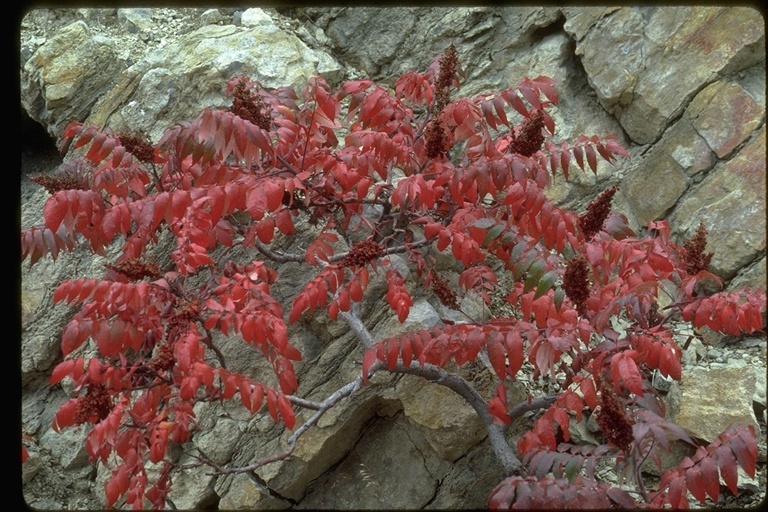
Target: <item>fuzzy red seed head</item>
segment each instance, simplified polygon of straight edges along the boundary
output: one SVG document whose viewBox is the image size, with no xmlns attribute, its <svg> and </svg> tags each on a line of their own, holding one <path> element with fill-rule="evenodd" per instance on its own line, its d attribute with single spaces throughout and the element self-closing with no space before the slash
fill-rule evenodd
<svg viewBox="0 0 768 512">
<path fill-rule="evenodd" d="M 686 267 L 686 272 L 690 275 L 694 275 L 704 270 L 708 270 L 713 254 L 704 252 L 707 242 L 707 234 L 709 234 L 702 223 L 695 234 L 689 241 L 685 243 L 681 251 L 681 255 Z"/>
<path fill-rule="evenodd" d="M 74 420 L 76 424 L 89 423 L 96 423 L 106 418 L 112 409 L 113 405 L 112 398 L 102 385 L 93 385 L 88 387 L 86 394 L 77 400 L 76 410 Z"/>
<path fill-rule="evenodd" d="M 119 137 L 120 144 L 126 148 L 126 150 L 140 161 L 146 163 L 150 163 L 154 162 L 154 149 L 147 135 L 142 132 L 135 134 L 120 134 Z"/>
<path fill-rule="evenodd" d="M 613 186 L 602 193 L 588 205 L 586 213 L 579 218 L 579 224 L 586 240 L 589 240 L 602 229 L 604 222 L 610 214 L 612 199 L 618 189 L 618 186 Z"/>
<path fill-rule="evenodd" d="M 455 310 L 459 309 L 457 298 L 457 294 L 448 285 L 446 281 L 442 279 L 439 275 L 432 273 L 431 276 L 431 285 L 434 292 L 442 304 L 451 309 Z"/>
<path fill-rule="evenodd" d="M 545 125 L 542 112 L 536 111 L 528 118 L 524 119 L 519 128 L 513 136 L 509 147 L 509 151 L 523 156 L 529 157 L 540 150 L 545 139 L 543 129 Z"/>
<path fill-rule="evenodd" d="M 342 267 L 363 267 L 369 262 L 383 255 L 384 248 L 379 243 L 372 240 L 367 240 L 356 243 L 342 261 L 341 264 Z"/>
<path fill-rule="evenodd" d="M 600 406 L 600 410 L 597 416 L 597 423 L 605 437 L 610 443 L 628 453 L 630 445 L 634 439 L 634 435 L 632 429 L 632 423 L 626 414 L 625 409 L 613 390 L 608 386 L 604 385 L 601 387 Z"/>
<path fill-rule="evenodd" d="M 145 277 L 156 278 L 160 277 L 161 273 L 159 268 L 155 263 L 144 262 L 134 258 L 114 264 L 106 264 L 105 267 L 126 277 L 131 280 L 139 280 L 145 278 Z"/>
<path fill-rule="evenodd" d="M 432 159 L 436 158 L 443 153 L 445 145 L 445 135 L 443 129 L 443 125 L 439 117 L 434 116 L 428 125 L 425 131 L 426 147 L 426 153 L 428 158 Z"/>
<path fill-rule="evenodd" d="M 244 119 L 249 121 L 265 130 L 269 130 L 271 126 L 271 119 L 260 96 L 256 93 L 248 89 L 246 80 L 243 78 L 238 82 L 233 91 L 234 97 L 231 112 Z"/>
<path fill-rule="evenodd" d="M 64 190 L 87 190 L 89 187 L 89 175 L 92 171 L 92 167 L 87 160 L 80 158 L 75 158 L 64 163 L 52 174 L 47 174 L 34 176 L 30 176 L 30 180 L 45 188 L 49 194 L 54 194 L 59 191 Z"/>
<path fill-rule="evenodd" d="M 583 315 L 587 312 L 586 304 L 590 294 L 589 279 L 589 269 L 586 259 L 581 255 L 578 256 L 569 261 L 566 267 L 563 279 L 563 288 L 566 294 L 574 304 L 579 314 Z"/>
<path fill-rule="evenodd" d="M 148 365 L 153 371 L 158 372 L 166 371 L 172 369 L 176 361 L 173 351 L 173 347 L 169 344 L 165 343 L 159 347 L 155 356 L 148 364 Z"/>
</svg>

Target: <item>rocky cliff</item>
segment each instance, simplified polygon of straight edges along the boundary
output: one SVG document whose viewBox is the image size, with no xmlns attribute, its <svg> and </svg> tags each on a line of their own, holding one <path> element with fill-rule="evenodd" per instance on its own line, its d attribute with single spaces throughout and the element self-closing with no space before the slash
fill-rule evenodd
<svg viewBox="0 0 768 512">
<path fill-rule="evenodd" d="M 422 69 L 451 43 L 455 44 L 467 76 L 462 89 L 467 96 L 516 84 L 523 76 L 547 75 L 555 80 L 561 100 L 554 114 L 562 137 L 615 133 L 632 158 L 613 167 L 602 163 L 596 175 L 574 172 L 569 183 L 558 180 L 547 193 L 560 204 L 579 209 L 601 191 L 616 183 L 620 188 L 613 202 L 639 232 L 650 220 L 669 219 L 676 239 L 689 238 L 702 222 L 708 229 L 713 271 L 732 286 L 766 287 L 765 36 L 762 14 L 746 7 L 642 7 L 356 8 L 252 9 L 63 9 L 31 11 L 21 23 L 21 102 L 26 114 L 58 139 L 69 120 L 81 120 L 120 130 L 143 130 L 157 141 L 166 127 L 207 107 L 227 105 L 223 85 L 232 75 L 247 74 L 269 87 L 301 87 L 309 76 L 322 75 L 332 84 L 363 75 L 388 83 L 409 69 Z M 190 470 L 174 479 L 173 504 L 178 508 L 228 509 L 305 508 L 478 508 L 501 476 L 481 427 L 465 402 L 445 389 L 406 378 L 381 379 L 326 416 L 289 459 L 246 475 L 211 477 L 204 467 Z M 59 333 L 73 312 L 51 305 L 50 290 L 72 275 L 99 275 L 101 260 L 75 251 L 22 272 L 22 426 L 37 441 L 23 470 L 25 500 L 35 508 L 101 508 L 106 470 L 88 465 L 80 429 L 53 433 L 50 420 L 67 391 L 45 385 L 59 354 Z M 670 402 L 681 424 L 704 438 L 732 421 L 765 426 L 765 339 L 727 340 L 711 336 L 708 345 L 694 343 L 686 354 L 685 387 L 670 390 Z M 232 411 L 214 407 L 199 411 L 200 430 L 191 441 L 217 463 L 242 464 L 275 451 L 286 438 L 273 424 Z M 300 369 L 301 396 L 323 397 L 350 380 L 359 369 L 350 334 L 334 322 L 297 328 L 293 333 L 311 364 Z M 393 334 L 391 330 L 434 325 L 444 314 L 425 301 L 416 303 L 404 327 L 383 316 L 374 303 L 362 305 L 377 335 Z M 22 228 L 38 223 L 46 194 L 22 178 Z M 23 161 L 33 164 L 40 154 L 26 150 Z M 291 285 L 276 293 L 289 298 Z"/>
</svg>

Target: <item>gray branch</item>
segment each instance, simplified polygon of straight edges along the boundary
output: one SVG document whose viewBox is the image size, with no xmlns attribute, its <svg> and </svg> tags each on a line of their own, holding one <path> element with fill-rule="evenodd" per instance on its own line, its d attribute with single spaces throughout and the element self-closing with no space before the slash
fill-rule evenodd
<svg viewBox="0 0 768 512">
<path fill-rule="evenodd" d="M 494 423 L 487 402 L 471 384 L 462 377 L 430 364 L 421 365 L 417 362 L 413 362 L 407 367 L 399 362 L 391 371 L 395 373 L 401 373 L 419 376 L 447 387 L 462 396 L 474 409 L 485 425 L 492 448 L 503 469 L 505 476 L 518 475 L 522 470 L 522 465 L 504 436 L 504 428 Z M 372 336 L 359 317 L 356 302 L 349 312 L 340 313 L 367 350 L 373 346 Z M 385 366 L 378 360 L 371 368 L 370 374 Z"/>
</svg>

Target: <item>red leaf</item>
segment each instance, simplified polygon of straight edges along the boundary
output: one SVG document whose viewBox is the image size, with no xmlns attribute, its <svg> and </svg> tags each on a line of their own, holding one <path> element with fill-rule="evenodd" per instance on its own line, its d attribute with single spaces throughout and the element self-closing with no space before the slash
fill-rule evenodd
<svg viewBox="0 0 768 512">
<path fill-rule="evenodd" d="M 166 452 L 168 439 L 173 426 L 173 422 L 160 422 L 157 427 L 153 431 L 150 440 L 150 461 L 154 463 L 158 463 L 163 460 Z"/>
<path fill-rule="evenodd" d="M 254 413 L 259 411 L 263 403 L 264 393 L 264 387 L 260 384 L 256 384 L 253 389 L 250 393 L 250 406 L 249 410 Z"/>
<path fill-rule="evenodd" d="M 259 221 L 256 225 L 256 232 L 258 237 L 261 242 L 265 244 L 268 244 L 274 239 L 275 219 L 272 217 Z"/>
<path fill-rule="evenodd" d="M 363 383 L 367 384 L 369 370 L 377 359 L 377 351 L 375 347 L 367 349 L 363 357 L 362 366 Z"/>
<path fill-rule="evenodd" d="M 283 210 L 278 211 L 275 218 L 275 225 L 283 234 L 287 235 L 291 235 L 295 233 L 295 228 L 290 210 L 286 209 L 281 209 Z"/>
<path fill-rule="evenodd" d="M 77 409 L 78 398 L 68 400 L 68 401 L 61 405 L 61 406 L 55 415 L 52 425 L 52 427 L 55 432 L 59 432 L 63 428 L 69 426 L 74 425 L 74 419 Z"/>
<path fill-rule="evenodd" d="M 598 403 L 597 393 L 592 378 L 584 378 L 580 384 L 580 389 L 584 397 L 584 400 L 588 407 L 593 410 L 597 407 Z"/>
<path fill-rule="evenodd" d="M 755 465 L 758 453 L 755 437 L 751 427 L 740 425 L 733 435 L 728 440 L 732 450 L 739 464 L 750 477 L 754 478 L 756 469 Z M 731 427 L 731 430 L 735 430 L 735 427 Z"/>
<path fill-rule="evenodd" d="M 387 358 L 386 362 L 388 370 L 392 371 L 397 364 L 399 353 L 399 345 L 396 339 L 390 338 L 386 344 L 386 354 Z"/>
<path fill-rule="evenodd" d="M 724 481 L 730 490 L 734 495 L 738 495 L 738 471 L 737 462 L 729 446 L 722 446 L 715 451 L 717 458 L 717 462 Z"/>
<path fill-rule="evenodd" d="M 714 502 L 717 503 L 719 496 L 720 483 L 718 469 L 716 464 L 712 457 L 705 457 L 700 464 L 700 476 L 704 487 Z M 686 472 L 686 480 L 688 480 L 688 475 Z M 700 499 L 699 501 L 705 501 Z"/>
<path fill-rule="evenodd" d="M 268 389 L 266 396 L 267 398 L 267 404 L 269 413 L 275 423 L 279 421 L 277 405 L 277 397 L 276 392 L 272 389 Z"/>
<path fill-rule="evenodd" d="M 506 407 L 505 407 L 500 398 L 497 396 L 492 398 L 489 402 L 489 411 L 493 416 L 495 421 L 499 420 L 498 422 L 502 424 L 507 424 L 511 423 L 511 419 L 507 413 Z"/>
<path fill-rule="evenodd" d="M 519 331 L 516 330 L 509 333 L 506 337 L 508 364 L 509 364 L 508 369 L 509 375 L 514 378 L 524 362 L 524 352 L 523 341 Z"/>
<path fill-rule="evenodd" d="M 76 317 L 67 325 L 62 335 L 62 354 L 65 356 L 69 354 L 81 346 L 90 334 L 92 323 L 90 319 L 84 319 L 80 322 Z"/>
<path fill-rule="evenodd" d="M 588 163 L 594 174 L 596 174 L 597 170 L 597 163 L 596 154 L 594 148 L 590 145 L 584 145 L 584 149 L 586 153 Z"/>
<path fill-rule="evenodd" d="M 643 395 L 642 377 L 635 361 L 631 356 L 638 354 L 634 351 L 630 350 L 616 355 L 611 359 L 611 367 L 612 377 L 615 384 L 622 383 L 627 390 L 637 395 Z"/>
<path fill-rule="evenodd" d="M 412 351 L 412 347 L 410 341 L 407 337 L 400 337 L 400 349 L 402 360 L 403 366 L 409 367 L 412 361 L 413 354 Z"/>
<path fill-rule="evenodd" d="M 296 419 L 295 414 L 289 401 L 286 396 L 281 394 L 278 398 L 277 404 L 279 411 L 284 423 L 288 429 L 292 430 L 295 425 Z"/>
<path fill-rule="evenodd" d="M 569 427 L 570 421 L 569 416 L 565 410 L 558 407 L 553 410 L 554 420 L 557 422 L 561 429 L 563 437 L 566 442 L 570 439 L 569 431 Z"/>
<path fill-rule="evenodd" d="M 682 370 L 680 360 L 675 350 L 669 346 L 665 345 L 661 347 L 659 357 L 659 370 L 662 375 L 671 377 L 673 379 L 679 381 L 682 379 Z"/>
<path fill-rule="evenodd" d="M 702 503 L 706 501 L 706 491 L 704 479 L 701 476 L 700 470 L 698 466 L 692 466 L 686 470 L 685 475 L 686 486 L 688 490 L 698 501 Z M 714 498 L 716 503 L 717 498 Z M 719 489 L 719 482 L 718 484 L 718 491 Z"/>
<path fill-rule="evenodd" d="M 688 501 L 686 497 L 685 479 L 681 476 L 673 479 L 670 484 L 667 496 L 667 502 L 675 509 L 688 509 Z"/>
<path fill-rule="evenodd" d="M 504 380 L 507 372 L 506 365 L 506 355 L 502 346 L 498 339 L 499 335 L 498 333 L 492 333 L 489 337 L 486 347 L 489 359 L 499 379 Z"/>
</svg>

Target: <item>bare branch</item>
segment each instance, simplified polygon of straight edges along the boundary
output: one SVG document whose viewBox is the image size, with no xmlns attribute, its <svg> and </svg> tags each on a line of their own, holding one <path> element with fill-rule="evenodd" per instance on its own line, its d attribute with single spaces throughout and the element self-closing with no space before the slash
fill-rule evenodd
<svg viewBox="0 0 768 512">
<path fill-rule="evenodd" d="M 284 253 L 273 251 L 258 241 L 255 241 L 255 246 L 257 250 L 271 260 L 279 263 L 294 262 L 305 262 L 305 258 L 304 255 L 289 253 Z"/>
<path fill-rule="evenodd" d="M 414 361 L 407 367 L 399 362 L 391 372 L 416 375 L 445 386 L 462 396 L 474 409 L 485 425 L 493 450 L 503 469 L 505 476 L 516 475 L 520 474 L 523 466 L 505 438 L 503 427 L 495 424 L 489 410 L 488 403 L 471 384 L 459 375 L 451 373 L 434 365 L 428 364 L 421 365 Z M 372 336 L 359 317 L 357 303 L 354 303 L 350 311 L 340 314 L 367 349 L 373 346 Z M 378 368 L 385 366 L 378 360 L 372 367 L 370 372 L 371 376 Z"/>
<path fill-rule="evenodd" d="M 458 374 L 454 374 L 430 364 L 421 365 L 417 362 L 412 362 L 410 366 L 406 367 L 399 363 L 392 371 L 396 373 L 404 373 L 419 376 L 447 387 L 462 396 L 473 408 L 485 425 L 492 448 L 501 465 L 505 476 L 520 475 L 523 471 L 522 465 L 504 436 L 504 428 L 494 422 L 489 410 L 488 403 L 471 384 Z"/>
<path fill-rule="evenodd" d="M 291 396 L 287 397 L 293 403 L 317 410 L 309 419 L 296 429 L 287 442 L 288 446 L 285 451 L 262 458 L 246 466 L 230 468 L 224 468 L 205 458 L 199 458 L 214 469 L 214 475 L 250 472 L 268 464 L 286 459 L 294 451 L 297 440 L 320 420 L 322 416 L 344 398 L 349 396 L 362 386 L 363 378 L 360 376 L 336 391 L 321 402 L 315 402 L 301 399 Z M 380 363 L 372 365 L 371 374 L 384 365 Z"/>
<path fill-rule="evenodd" d="M 359 317 L 359 303 L 353 302 L 350 309 L 350 312 L 339 312 L 340 316 L 344 319 L 363 344 L 366 350 L 373 346 L 373 341 L 372 336 Z"/>
<path fill-rule="evenodd" d="M 543 397 L 539 397 L 532 399 L 529 401 L 522 402 L 508 410 L 508 415 L 512 423 L 513 423 L 527 412 L 549 407 L 556 399 L 559 395 L 559 393 L 555 394 L 551 394 Z"/>
</svg>

